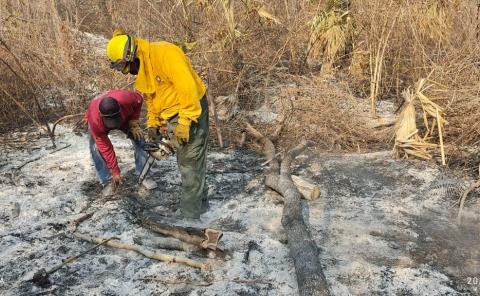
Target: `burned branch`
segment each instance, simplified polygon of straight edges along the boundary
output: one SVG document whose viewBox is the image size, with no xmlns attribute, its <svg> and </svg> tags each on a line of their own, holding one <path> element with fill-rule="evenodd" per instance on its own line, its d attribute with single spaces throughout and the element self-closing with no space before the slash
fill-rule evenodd
<svg viewBox="0 0 480 296">
<path fill-rule="evenodd" d="M 272 159 L 266 176 L 265 185 L 281 194 L 284 198 L 284 205 L 282 217 L 282 226 L 286 229 L 290 254 L 294 261 L 300 295 L 330 295 L 328 287 L 319 259 L 319 251 L 313 239 L 303 218 L 302 209 L 301 194 L 293 182 L 290 173 L 290 166 L 295 157 L 301 153 L 308 146 L 312 143 L 304 141 L 287 153 L 280 164 L 275 158 L 275 148 L 271 140 L 264 136 L 254 128 L 248 124 L 246 130 L 253 138 L 261 142 L 264 148 L 264 153 L 269 160 Z"/>
</svg>

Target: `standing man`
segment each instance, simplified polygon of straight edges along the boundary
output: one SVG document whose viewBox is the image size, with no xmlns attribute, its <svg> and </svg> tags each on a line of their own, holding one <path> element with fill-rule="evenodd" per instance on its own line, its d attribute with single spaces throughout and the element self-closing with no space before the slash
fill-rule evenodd
<svg viewBox="0 0 480 296">
<path fill-rule="evenodd" d="M 102 193 L 105 197 L 113 195 L 118 187 L 122 182 L 122 178 L 113 146 L 107 134 L 112 130 L 121 130 L 131 139 L 135 149 L 134 153 L 136 172 L 140 174 L 147 157 L 147 153 L 143 150 L 144 144 L 143 135 L 139 123 L 139 119 L 143 98 L 139 93 L 125 90 L 111 90 L 96 97 L 91 101 L 85 114 L 85 118 L 88 124 L 90 149 L 91 154 L 95 167 L 97 175 L 103 187 Z M 156 187 L 155 181 L 147 179 L 141 184 L 148 189 L 152 189 Z"/>
<path fill-rule="evenodd" d="M 135 89 L 144 94 L 147 108 L 147 124 L 149 137 L 155 137 L 160 127 L 166 127 L 177 151 L 177 160 L 182 179 L 182 193 L 180 201 L 180 210 L 184 217 L 192 219 L 198 219 L 202 213 L 206 211 L 208 206 L 206 179 L 206 154 L 209 129 L 208 122 L 208 107 L 205 95 L 206 91 L 205 86 L 193 68 L 189 60 L 181 49 L 173 44 L 164 41 L 152 42 L 130 36 L 120 30 L 116 30 L 107 47 L 107 54 L 111 62 L 111 67 L 125 74 L 137 75 L 135 83 Z"/>
</svg>

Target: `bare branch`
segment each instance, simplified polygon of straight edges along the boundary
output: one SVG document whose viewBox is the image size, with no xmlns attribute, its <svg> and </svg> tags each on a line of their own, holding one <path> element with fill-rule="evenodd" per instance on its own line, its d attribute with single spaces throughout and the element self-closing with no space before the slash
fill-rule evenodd
<svg viewBox="0 0 480 296">
<path fill-rule="evenodd" d="M 165 262 L 178 263 L 185 264 L 185 265 L 204 270 L 208 270 L 210 268 L 208 264 L 193 260 L 187 258 L 164 254 L 157 251 L 148 250 L 137 245 L 132 244 L 128 244 L 117 241 L 107 241 L 106 243 L 104 238 L 95 237 L 80 233 L 76 232 L 74 236 L 80 239 L 93 243 L 99 244 L 103 243 L 103 244 L 114 248 L 128 250 L 136 252 L 145 256 L 149 258 Z"/>
</svg>

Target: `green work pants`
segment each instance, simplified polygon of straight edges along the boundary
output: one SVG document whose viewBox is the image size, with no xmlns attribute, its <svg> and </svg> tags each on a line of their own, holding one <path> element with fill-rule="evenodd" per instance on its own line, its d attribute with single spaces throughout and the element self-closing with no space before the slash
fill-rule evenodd
<svg viewBox="0 0 480 296">
<path fill-rule="evenodd" d="M 177 155 L 177 160 L 182 182 L 182 190 L 180 202 L 180 208 L 183 215 L 189 218 L 199 218 L 201 214 L 207 210 L 208 206 L 206 179 L 206 155 L 208 143 L 209 126 L 208 107 L 206 96 L 201 99 L 201 104 L 202 112 L 197 122 L 191 122 L 189 142 L 183 145 L 179 144 L 174 134 L 175 129 L 178 123 L 178 115 L 167 121 L 167 128 L 175 146 Z"/>
</svg>

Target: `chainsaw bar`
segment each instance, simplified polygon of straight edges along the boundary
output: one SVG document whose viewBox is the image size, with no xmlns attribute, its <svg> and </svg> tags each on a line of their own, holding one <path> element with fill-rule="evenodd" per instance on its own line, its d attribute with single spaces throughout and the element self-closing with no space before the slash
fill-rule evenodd
<svg viewBox="0 0 480 296">
<path fill-rule="evenodd" d="M 148 152 L 148 156 L 145 162 L 141 172 L 138 178 L 138 184 L 140 185 L 143 181 L 149 172 L 152 166 L 155 161 L 155 160 Z"/>
<path fill-rule="evenodd" d="M 140 185 L 148 174 L 156 159 L 157 160 L 162 160 L 166 159 L 170 156 L 175 154 L 174 148 L 172 143 L 168 139 L 164 138 L 158 143 L 154 143 L 148 142 L 144 144 L 144 150 L 149 154 L 145 162 L 141 172 L 138 178 L 138 184 Z"/>
</svg>

